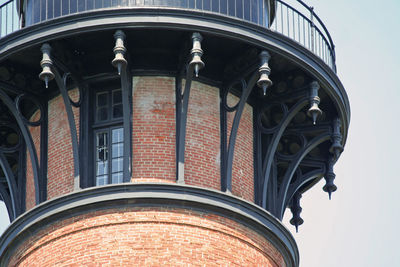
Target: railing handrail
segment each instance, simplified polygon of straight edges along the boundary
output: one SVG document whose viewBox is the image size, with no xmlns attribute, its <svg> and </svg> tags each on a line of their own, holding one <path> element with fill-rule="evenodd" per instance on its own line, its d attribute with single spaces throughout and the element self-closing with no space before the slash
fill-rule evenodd
<svg viewBox="0 0 400 267">
<path fill-rule="evenodd" d="M 319 17 L 314 11 L 314 8 L 307 5 L 301 0 L 292 0 L 299 4 L 307 10 L 308 14 L 306 15 L 302 12 L 296 8 L 285 1 L 281 0 L 276 0 L 276 2 L 283 6 L 287 9 L 286 17 L 282 9 L 280 14 L 278 11 L 278 5 L 274 8 L 276 8 L 274 24 L 271 25 L 271 30 L 273 30 L 273 25 L 275 25 L 275 31 L 279 33 L 296 41 L 296 33 L 294 27 L 290 29 L 290 22 L 295 23 L 294 21 L 290 21 L 289 14 L 289 10 L 294 13 L 305 21 L 309 24 L 311 28 L 308 33 L 306 40 L 310 42 L 308 48 L 306 42 L 302 43 L 299 40 L 298 42 L 305 47 L 310 50 L 318 56 L 336 72 L 336 67 L 335 63 L 336 59 L 335 50 L 335 46 L 331 37 L 325 25 Z M 314 35 L 312 31 L 316 31 L 318 33 L 318 37 L 322 38 L 323 43 L 327 46 L 330 55 L 325 54 L 328 51 L 318 51 L 319 55 L 315 50 L 314 45 L 316 45 L 318 41 L 316 40 Z M 306 38 L 306 32 L 303 28 L 303 31 L 299 30 L 297 33 L 297 37 L 300 39 L 299 35 L 302 34 L 304 39 Z M 281 28 L 279 32 L 278 28 L 278 24 Z M 281 21 L 278 21 L 279 14 Z M 292 37 L 289 31 L 292 30 Z M 329 55 L 330 60 L 326 59 Z M 285 35 L 285 29 L 288 32 Z M 300 21 L 297 22 L 300 24 Z"/>
<path fill-rule="evenodd" d="M 297 42 L 320 58 L 336 72 L 335 60 L 336 62 L 335 46 L 331 37 L 325 25 L 319 17 L 314 11 L 314 8 L 307 5 L 301 0 L 276 0 L 271 2 L 271 17 L 268 17 L 269 22 L 266 22 L 264 17 L 256 17 L 256 22 L 250 18 L 249 22 L 255 23 L 265 27 L 269 27 L 268 30 L 274 31 L 274 26 L 276 32 L 285 36 Z M 14 31 L 18 30 L 21 26 L 15 17 L 16 10 L 12 13 L 13 19 L 7 19 L 8 12 L 12 9 L 18 9 L 17 4 L 19 0 L 8 0 L 0 6 L 0 39 Z M 4 20 L 4 10 L 5 12 L 6 21 L 1 20 L 2 14 Z M 244 10 L 241 19 L 248 20 L 244 18 Z M 303 23 L 303 29 L 301 29 L 301 23 Z M 26 24 L 27 17 L 24 17 Z M 6 25 L 1 25 L 3 21 Z M 305 23 L 308 28 L 304 28 Z M 297 17 L 297 23 L 295 19 Z"/>
<path fill-rule="evenodd" d="M 314 11 L 314 8 L 312 7 L 307 6 L 302 0 L 297 0 L 299 3 L 311 12 L 312 12 L 313 16 L 314 17 L 315 17 L 323 29 L 329 41 L 329 43 L 332 49 L 333 57 L 335 60 L 335 46 L 330 34 L 325 25 L 319 17 Z"/>
<path fill-rule="evenodd" d="M 9 0 L 4 3 L 0 5 L 0 9 L 12 2 L 17 0 Z"/>
</svg>

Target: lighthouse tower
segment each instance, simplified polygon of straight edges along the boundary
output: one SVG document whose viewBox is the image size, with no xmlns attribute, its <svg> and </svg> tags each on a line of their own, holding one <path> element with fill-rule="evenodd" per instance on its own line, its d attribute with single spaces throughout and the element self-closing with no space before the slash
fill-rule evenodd
<svg viewBox="0 0 400 267">
<path fill-rule="evenodd" d="M 293 213 L 291 222 L 297 229 L 303 222 L 301 215 L 301 195 L 323 178 L 327 181 L 323 189 L 330 196 L 336 190 L 334 168 L 346 142 L 350 113 L 347 95 L 336 73 L 334 44 L 325 25 L 312 8 L 301 1 L 284 0 L 11 0 L 0 5 L 0 198 L 5 202 L 11 223 L 0 239 L 0 266 L 258 266 L 299 267 L 299 255 L 295 240 L 281 222 L 285 212 Z"/>
</svg>

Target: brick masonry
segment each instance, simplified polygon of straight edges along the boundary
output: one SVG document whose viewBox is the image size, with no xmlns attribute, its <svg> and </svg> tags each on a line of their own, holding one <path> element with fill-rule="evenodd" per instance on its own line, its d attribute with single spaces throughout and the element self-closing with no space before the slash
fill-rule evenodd
<svg viewBox="0 0 400 267">
<path fill-rule="evenodd" d="M 211 213 L 179 208 L 161 207 L 127 207 L 121 208 L 97 211 L 58 221 L 39 230 L 21 244 L 10 260 L 10 266 L 160 266 L 265 266 L 270 267 L 285 266 L 282 256 L 269 242 L 256 232 L 228 218 Z"/>
<path fill-rule="evenodd" d="M 171 266 L 262 266 L 277 267 L 285 266 L 282 256 L 273 246 L 258 233 L 230 219 L 215 214 L 187 209 L 160 207 L 129 207 L 92 212 L 55 222 L 32 234 L 15 252 L 9 266 L 158 266 L 162 265 Z M 170 77 L 135 77 L 133 81 L 132 102 L 132 182 L 154 182 L 175 183 L 176 176 L 175 155 L 176 130 L 175 79 Z M 221 160 L 220 141 L 220 102 L 219 89 L 199 82 L 193 82 L 189 102 L 185 157 L 185 184 L 220 190 L 220 164 Z M 73 167 L 72 148 L 68 120 L 61 95 L 50 100 L 48 107 L 49 119 L 48 200 L 73 191 Z M 251 105 L 246 105 L 240 123 L 236 143 L 233 166 L 232 193 L 249 201 L 254 200 L 253 164 L 253 117 Z M 29 156 L 27 162 L 27 195 L 26 202 L 28 210 L 34 206 L 34 191 L 32 171 Z M 40 127 L 30 129 L 36 148 L 40 148 Z M 229 135 L 235 112 L 230 112 L 227 117 L 228 135 Z M 79 132 L 79 109 L 73 108 L 77 127 Z M 228 103 L 238 102 L 238 97 L 228 94 Z M 78 90 L 71 90 L 70 95 L 75 101 L 79 96 Z M 37 119 L 40 114 L 34 114 L 33 119 Z"/>
<path fill-rule="evenodd" d="M 133 81 L 133 95 L 132 168 L 132 182 L 163 182 L 174 183 L 176 175 L 175 156 L 175 142 L 176 138 L 175 117 L 176 108 L 175 103 L 175 79 L 170 77 L 135 77 Z M 220 100 L 218 88 L 197 82 L 192 82 L 188 113 L 185 158 L 185 180 L 187 184 L 220 190 L 221 186 L 220 177 L 220 163 L 221 159 L 220 144 Z M 72 148 L 68 120 L 63 101 L 60 95 L 49 101 L 48 108 L 49 119 L 48 200 L 73 191 L 73 167 Z M 233 194 L 250 201 L 254 201 L 253 160 L 253 142 L 252 107 L 246 104 L 239 127 L 236 143 L 233 166 L 233 177 L 232 184 Z M 29 157 L 27 157 L 27 193 L 26 204 L 29 209 L 34 206 L 34 191 L 32 170 Z M 30 129 L 35 144 L 39 153 L 40 141 L 40 127 Z M 229 135 L 235 112 L 229 113 L 227 121 Z M 77 129 L 79 134 L 79 109 L 73 108 Z M 233 103 L 239 101 L 236 96 L 228 94 L 228 103 Z M 77 100 L 79 93 L 77 89 L 69 92 L 72 99 Z"/>
</svg>

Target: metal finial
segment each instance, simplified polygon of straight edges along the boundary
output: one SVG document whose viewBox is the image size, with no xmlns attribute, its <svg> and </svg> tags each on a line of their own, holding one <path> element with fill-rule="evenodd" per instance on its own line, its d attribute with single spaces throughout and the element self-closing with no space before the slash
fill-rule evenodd
<svg viewBox="0 0 400 267">
<path fill-rule="evenodd" d="M 329 160 L 328 162 L 328 166 L 327 171 L 325 175 L 326 184 L 324 185 L 323 190 L 328 193 L 330 201 L 331 199 L 331 194 L 337 190 L 337 186 L 334 184 L 334 180 L 336 176 L 333 170 L 333 167 L 335 162 L 332 156 Z"/>
<path fill-rule="evenodd" d="M 127 66 L 127 62 L 125 58 L 124 58 L 126 51 L 126 49 L 124 45 L 125 37 L 126 37 L 123 31 L 119 30 L 117 30 L 114 35 L 115 42 L 115 46 L 113 50 L 115 57 L 112 61 L 112 65 L 118 69 L 118 73 L 120 76 L 122 69 L 122 68 Z"/>
<path fill-rule="evenodd" d="M 291 206 L 290 208 L 293 216 L 291 220 L 290 221 L 291 224 L 295 226 L 296 230 L 297 233 L 298 231 L 298 227 L 304 223 L 304 221 L 300 216 L 302 209 L 300 205 L 300 200 L 302 196 L 301 193 L 297 192 L 296 192 L 293 197 L 291 201 Z"/>
<path fill-rule="evenodd" d="M 337 160 L 344 149 L 341 143 L 342 141 L 342 137 L 340 129 L 341 129 L 341 120 L 338 118 L 337 118 L 333 120 L 333 128 L 332 141 L 332 145 L 329 150 L 331 154 L 333 154 L 335 158 L 335 160 Z"/>
<path fill-rule="evenodd" d="M 53 78 L 54 80 L 54 74 L 51 70 L 53 63 L 51 59 L 51 46 L 47 43 L 46 43 L 42 45 L 41 50 L 43 55 L 40 64 L 42 68 L 42 72 L 39 74 L 39 78 L 45 82 L 46 89 L 47 87 L 48 89 L 48 84 Z"/>
<path fill-rule="evenodd" d="M 202 60 L 201 58 L 203 54 L 203 51 L 201 47 L 201 42 L 203 39 L 200 33 L 196 32 L 194 34 L 193 32 L 192 39 L 193 47 L 191 50 L 192 59 L 190 63 L 188 64 L 193 65 L 194 65 L 194 69 L 195 75 L 197 78 L 199 74 L 199 72 L 203 67 L 204 69 L 205 64 Z"/>
<path fill-rule="evenodd" d="M 272 86 L 272 82 L 269 78 L 269 77 L 271 70 L 268 64 L 268 63 L 270 59 L 270 54 L 265 50 L 260 53 L 259 58 L 260 56 L 260 65 L 259 69 L 260 77 L 258 81 L 257 80 L 257 85 L 263 90 L 263 94 L 265 97 L 268 87 Z"/>
<path fill-rule="evenodd" d="M 313 81 L 310 85 L 310 96 L 309 100 L 310 104 L 310 107 L 307 113 L 312 119 L 313 121 L 313 123 L 315 126 L 318 116 L 322 115 L 322 111 L 320 109 L 318 105 L 320 104 L 320 99 L 318 96 L 318 91 L 320 87 L 318 83 L 319 82 Z"/>
</svg>

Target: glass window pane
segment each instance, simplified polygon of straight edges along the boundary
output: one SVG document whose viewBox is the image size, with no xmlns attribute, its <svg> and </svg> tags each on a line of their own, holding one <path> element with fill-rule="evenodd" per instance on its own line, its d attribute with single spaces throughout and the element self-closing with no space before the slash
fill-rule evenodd
<svg viewBox="0 0 400 267">
<path fill-rule="evenodd" d="M 97 9 L 102 8 L 102 2 L 104 1 L 100 0 L 95 0 L 94 3 L 95 8 Z"/>
<path fill-rule="evenodd" d="M 78 11 L 80 12 L 86 10 L 85 4 L 85 0 L 78 0 Z"/>
<path fill-rule="evenodd" d="M 103 92 L 105 93 L 98 93 L 97 96 L 97 102 L 96 106 L 99 107 L 103 107 L 107 106 L 107 100 L 108 96 L 107 92 Z"/>
<path fill-rule="evenodd" d="M 46 6 L 47 2 L 46 4 L 46 0 L 41 0 L 40 7 L 41 5 L 41 19 L 39 20 L 44 21 L 46 20 L 46 8 L 47 10 Z"/>
<path fill-rule="evenodd" d="M 103 175 L 107 175 L 108 173 L 108 161 L 98 161 L 97 164 L 96 176 Z"/>
<path fill-rule="evenodd" d="M 34 19 L 34 23 L 36 23 L 40 21 L 40 0 L 33 0 L 34 2 L 34 8 L 33 12 L 34 16 L 33 15 Z"/>
<path fill-rule="evenodd" d="M 212 11 L 215 12 L 219 12 L 219 0 L 211 0 L 212 2 Z"/>
<path fill-rule="evenodd" d="M 210 0 L 203 0 L 203 10 L 211 10 L 211 5 Z"/>
<path fill-rule="evenodd" d="M 241 18 L 243 18 L 243 0 L 236 0 L 236 17 Z M 247 1 L 249 0 L 245 0 Z"/>
<path fill-rule="evenodd" d="M 70 14 L 76 13 L 77 11 L 77 0 L 70 0 Z"/>
<path fill-rule="evenodd" d="M 104 185 L 108 184 L 108 175 L 102 175 L 104 176 L 100 176 L 96 177 L 96 184 L 97 186 Z"/>
<path fill-rule="evenodd" d="M 108 137 L 106 132 L 102 132 L 97 134 L 97 146 L 107 146 L 107 141 Z"/>
<path fill-rule="evenodd" d="M 120 118 L 123 116 L 123 112 L 122 108 L 123 110 L 122 104 L 118 104 L 118 105 L 113 106 L 113 118 Z"/>
<path fill-rule="evenodd" d="M 118 172 L 122 172 L 123 170 L 123 158 L 116 158 L 118 159 L 113 159 L 112 162 L 112 173 Z"/>
<path fill-rule="evenodd" d="M 112 147 L 112 158 L 121 157 L 123 156 L 123 143 L 116 143 L 118 144 L 113 144 Z"/>
<path fill-rule="evenodd" d="M 47 19 L 52 19 L 53 17 L 53 0 L 49 0 L 48 2 L 48 6 L 47 11 L 48 12 L 47 15 Z"/>
<path fill-rule="evenodd" d="M 62 15 L 66 15 L 69 14 L 69 0 L 62 0 Z"/>
<path fill-rule="evenodd" d="M 196 4 L 195 8 L 201 10 L 202 10 L 202 0 L 197 0 L 196 3 Z"/>
<path fill-rule="evenodd" d="M 227 14 L 227 1 L 229 0 L 221 0 L 220 3 L 220 13 L 225 14 Z"/>
<path fill-rule="evenodd" d="M 97 121 L 104 121 L 108 119 L 108 109 L 106 106 L 105 108 L 101 108 L 97 110 Z"/>
<path fill-rule="evenodd" d="M 118 90 L 114 90 L 112 93 L 112 101 L 113 105 L 117 104 L 122 103 L 122 90 L 120 89 Z"/>
<path fill-rule="evenodd" d="M 228 0 L 228 14 L 231 16 L 235 16 L 235 0 Z"/>
<path fill-rule="evenodd" d="M 250 19 L 250 0 L 246 0 L 242 3 L 244 4 L 244 19 L 249 21 Z"/>
<path fill-rule="evenodd" d="M 257 14 L 258 6 L 258 1 L 256 0 L 251 0 L 251 18 L 254 23 L 258 23 L 258 12 Z"/>
<path fill-rule="evenodd" d="M 113 184 L 122 183 L 123 181 L 123 177 L 122 173 L 114 173 L 116 174 L 112 174 L 112 182 Z"/>
<path fill-rule="evenodd" d="M 123 142 L 123 128 L 119 128 L 117 129 L 113 129 L 112 132 L 112 143 L 116 143 Z"/>
</svg>

